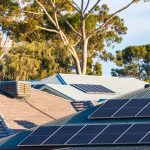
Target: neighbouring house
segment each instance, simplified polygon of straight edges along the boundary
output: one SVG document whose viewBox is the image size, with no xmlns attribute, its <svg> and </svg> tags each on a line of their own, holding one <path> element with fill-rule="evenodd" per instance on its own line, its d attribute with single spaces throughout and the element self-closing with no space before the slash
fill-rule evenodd
<svg viewBox="0 0 150 150">
<path fill-rule="evenodd" d="M 32 87 L 44 91 L 48 92 L 48 93 L 62 97 L 65 99 L 75 102 L 78 101 L 92 101 L 94 105 L 96 101 L 100 101 L 117 97 L 117 96 L 143 88 L 147 82 L 145 82 L 135 78 L 122 78 L 118 77 L 100 76 L 83 75 L 67 74 L 57 74 L 55 75 L 47 78 L 40 81 L 34 82 L 32 83 Z"/>
<path fill-rule="evenodd" d="M 52 149 L 79 150 L 83 150 L 87 149 L 92 150 L 138 150 L 150 150 L 150 88 L 148 88 L 137 90 L 108 101 L 98 106 L 96 106 L 88 110 L 83 111 L 79 113 L 71 115 L 43 125 L 8 137 L 0 140 L 0 148 L 3 149 L 28 150 L 48 150 Z"/>
<path fill-rule="evenodd" d="M 75 113 L 76 111 L 70 102 L 63 99 L 63 98 L 52 95 L 42 91 L 36 89 L 32 89 L 30 92 L 30 96 L 25 97 L 24 96 L 22 91 L 18 94 L 24 97 L 12 97 L 10 94 L 12 90 L 14 95 L 15 92 L 16 94 L 15 89 L 14 82 L 7 82 L 10 84 L 5 87 L 5 88 L 0 85 L 0 133 L 0 138 L 6 136 L 23 131 L 27 129 L 33 128 L 33 127 L 41 125 L 48 122 L 49 121 L 53 121 L 58 119 Z M 18 90 L 20 88 L 21 91 L 24 88 L 27 90 L 24 84 L 24 86 L 19 85 L 20 87 L 15 88 Z M 2 88 L 5 90 L 1 90 Z M 9 86 L 12 85 L 13 83 L 13 86 Z"/>
</svg>

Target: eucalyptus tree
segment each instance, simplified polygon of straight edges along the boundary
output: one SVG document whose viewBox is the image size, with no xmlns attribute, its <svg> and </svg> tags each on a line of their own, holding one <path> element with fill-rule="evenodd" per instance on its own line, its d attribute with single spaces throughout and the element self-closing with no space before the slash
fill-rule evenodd
<svg viewBox="0 0 150 150">
<path fill-rule="evenodd" d="M 45 42 L 30 42 L 32 43 L 27 42 L 23 42 L 18 45 L 14 45 L 14 46 L 5 56 L 1 62 L 0 67 L 0 80 L 33 80 L 42 79 L 57 73 L 70 73 L 72 70 L 71 65 L 72 67 L 72 63 L 70 58 L 71 56 L 65 53 L 67 52 L 62 49 L 57 49 L 54 47 L 52 47 Z"/>
<path fill-rule="evenodd" d="M 15 11 L 20 13 L 18 19 L 13 20 L 14 25 L 9 26 L 10 31 L 12 32 L 12 36 L 15 35 L 16 39 L 21 37 L 23 41 L 24 39 L 30 41 L 37 39 L 39 40 L 46 37 L 46 39 L 50 38 L 52 43 L 59 43 L 71 54 L 76 66 L 76 73 L 86 75 L 88 68 L 87 69 L 88 59 L 98 57 L 100 51 L 105 51 L 105 45 L 109 46 L 115 43 L 120 43 L 122 39 L 122 35 L 126 34 L 127 29 L 124 24 L 124 21 L 117 15 L 121 12 L 125 10 L 133 4 L 139 0 L 132 0 L 127 4 L 113 13 L 110 13 L 107 5 L 100 5 L 101 0 L 92 0 L 93 5 L 90 4 L 91 0 L 81 0 L 80 4 L 73 0 L 21 0 L 22 3 L 16 3 L 21 4 L 19 11 L 18 10 L 19 6 L 15 7 Z M 6 0 L 9 1 L 14 1 L 12 0 Z"/>
<path fill-rule="evenodd" d="M 78 74 L 86 74 L 87 68 L 87 60 L 89 56 L 90 55 L 91 55 L 90 51 L 90 47 L 93 46 L 93 51 L 100 50 L 100 44 L 102 49 L 103 48 L 102 43 L 103 45 L 106 40 L 106 42 L 110 41 L 115 42 L 120 42 L 120 35 L 125 33 L 126 32 L 126 28 L 124 25 L 123 20 L 120 19 L 117 15 L 117 14 L 126 9 L 135 2 L 137 2 L 135 0 L 131 0 L 127 5 L 113 13 L 114 14 L 109 14 L 109 8 L 105 5 L 99 6 L 100 0 L 96 0 L 92 7 L 90 9 L 90 0 L 84 1 L 86 0 L 81 0 L 81 5 L 79 6 L 75 1 L 71 0 L 58 0 L 60 1 L 54 0 L 45 1 L 39 0 L 35 0 L 35 1 L 40 7 L 41 12 L 37 11 L 31 12 L 30 10 L 29 13 L 32 13 L 36 15 L 38 13 L 44 13 L 47 17 L 52 25 L 51 26 L 47 26 L 47 24 L 43 26 L 37 26 L 38 29 L 45 30 L 49 32 L 54 33 L 60 36 L 60 38 L 65 46 L 69 48 L 68 49 L 72 56 L 75 62 L 76 68 Z M 61 20 L 64 20 L 65 23 L 68 27 L 72 35 L 70 36 L 65 32 L 63 27 L 61 25 Z M 67 4 L 69 4 L 72 9 L 71 13 L 62 7 Z M 68 21 L 73 14 L 74 19 L 73 22 Z M 105 35 L 107 34 L 112 34 L 110 35 Z M 26 13 L 28 12 L 27 10 Z"/>
<path fill-rule="evenodd" d="M 119 76 L 130 76 L 139 78 L 145 80 L 149 80 L 150 82 L 150 45 L 143 45 L 139 46 L 130 46 L 121 51 L 117 51 L 115 61 L 117 66 L 122 68 L 120 69 L 121 68 L 116 69 L 112 69 L 112 75 Z"/>
</svg>

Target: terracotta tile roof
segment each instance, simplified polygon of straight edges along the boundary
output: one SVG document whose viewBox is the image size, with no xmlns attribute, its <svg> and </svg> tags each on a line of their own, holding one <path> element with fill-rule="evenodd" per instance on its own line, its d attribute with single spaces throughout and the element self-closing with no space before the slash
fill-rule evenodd
<svg viewBox="0 0 150 150">
<path fill-rule="evenodd" d="M 75 113 L 75 111 L 70 102 L 62 98 L 52 95 L 49 94 L 45 92 L 36 90 L 32 90 L 32 92 L 31 96 L 25 99 L 13 99 L 8 97 L 1 94 L 0 95 L 0 112 L 4 117 L 5 121 L 11 129 L 12 129 L 16 132 L 21 130 L 34 127 L 35 125 L 39 125 L 44 124 L 50 121 L 54 121 L 53 117 L 54 118 L 57 119 L 62 117 L 70 115 L 74 113 Z"/>
</svg>

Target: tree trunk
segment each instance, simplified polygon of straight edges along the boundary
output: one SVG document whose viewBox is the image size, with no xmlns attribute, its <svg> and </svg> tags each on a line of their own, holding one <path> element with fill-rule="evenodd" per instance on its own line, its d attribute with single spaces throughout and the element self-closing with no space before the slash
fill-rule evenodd
<svg viewBox="0 0 150 150">
<path fill-rule="evenodd" d="M 82 74 L 80 61 L 78 56 L 74 48 L 75 47 L 71 47 L 71 49 L 72 53 L 71 53 L 74 60 L 76 69 L 76 73 L 80 75 Z M 73 51 L 74 51 L 74 52 L 73 53 Z"/>
<path fill-rule="evenodd" d="M 76 71 L 77 74 L 82 75 L 80 63 L 79 59 L 78 59 L 74 57 L 73 58 L 75 63 Z"/>
<path fill-rule="evenodd" d="M 88 39 L 86 37 L 86 27 L 85 23 L 84 14 L 82 14 L 81 18 L 82 22 L 81 25 L 82 39 L 82 75 L 85 75 L 86 74 L 87 66 L 87 53 Z"/>
<path fill-rule="evenodd" d="M 83 41 L 83 45 L 82 54 L 82 74 L 85 75 L 87 70 L 87 52 L 88 40 L 87 39 Z"/>
</svg>

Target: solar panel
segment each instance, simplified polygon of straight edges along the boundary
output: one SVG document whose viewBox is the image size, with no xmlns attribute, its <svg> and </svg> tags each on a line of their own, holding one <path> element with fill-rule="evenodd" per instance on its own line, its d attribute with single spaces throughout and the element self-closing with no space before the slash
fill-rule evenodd
<svg viewBox="0 0 150 150">
<path fill-rule="evenodd" d="M 114 115 L 112 116 L 115 117 L 120 118 L 124 117 L 128 118 L 126 117 L 134 117 L 134 118 L 136 117 L 141 117 L 141 115 L 137 115 L 139 116 L 136 115 L 143 109 L 144 110 L 143 108 L 146 108 L 144 107 L 150 104 L 150 99 L 143 99 L 145 100 L 137 99 L 133 99 L 131 100 L 119 111 Z M 150 116 L 150 112 L 148 115 Z M 144 114 L 143 117 L 145 117 Z"/>
<path fill-rule="evenodd" d="M 70 85 L 86 93 L 115 93 L 115 92 L 101 85 L 97 85 L 85 84 L 72 84 Z"/>
<path fill-rule="evenodd" d="M 150 117 L 150 99 L 142 99 L 144 100 L 138 99 L 133 99 L 129 100 L 124 99 L 120 100 L 111 100 L 105 103 L 105 104 L 100 106 L 90 117 L 89 115 L 89 119 L 108 118 L 110 119 L 115 118 L 133 118 L 146 117 Z"/>
<path fill-rule="evenodd" d="M 145 144 L 150 144 L 150 124 L 112 124 L 104 125 L 101 124 L 97 125 L 80 125 L 74 126 L 76 125 L 65 126 L 59 127 L 61 126 L 51 126 L 38 129 L 34 132 L 21 143 L 20 146 L 60 146 L 65 145 L 63 146 L 80 145 L 107 145 L 105 144 L 111 145 L 142 144 L 147 143 Z M 41 137 L 36 139 L 35 137 Z M 31 137 L 34 136 L 34 138 Z"/>
<path fill-rule="evenodd" d="M 43 145 L 47 145 L 51 144 L 55 145 L 60 144 L 64 144 L 75 134 L 81 129 L 85 126 L 79 125 L 81 126 L 64 126 L 53 135 L 43 143 Z"/>
<path fill-rule="evenodd" d="M 137 143 L 146 144 L 150 144 L 150 131 Z"/>
<path fill-rule="evenodd" d="M 138 99 L 132 99 L 124 106 L 128 108 L 129 107 L 136 108 L 134 107 L 139 108 L 146 106 L 150 101 L 150 99 L 142 99 L 144 100 Z"/>
<path fill-rule="evenodd" d="M 126 104 L 129 100 L 130 99 L 117 100 L 113 100 L 113 99 L 108 101 L 102 105 L 89 117 L 90 119 L 105 118 L 111 117 L 113 114 Z"/>
<path fill-rule="evenodd" d="M 86 144 L 88 143 L 98 134 L 106 127 L 108 126 L 106 125 L 88 125 L 86 126 L 77 134 L 66 143 L 67 144 Z"/>
<path fill-rule="evenodd" d="M 112 118 L 124 118 L 133 117 L 143 108 L 135 108 L 129 107 L 131 108 L 123 108 L 119 110 L 121 111 L 118 111 L 115 115 L 114 114 Z"/>
<path fill-rule="evenodd" d="M 139 142 L 142 137 L 144 137 L 144 135 L 146 135 L 150 130 L 150 124 L 136 124 L 132 125 L 132 127 L 118 139 L 115 143 L 124 144 L 134 144 Z"/>
<path fill-rule="evenodd" d="M 91 143 L 92 144 L 113 144 L 114 141 L 123 133 L 132 125 L 130 124 L 124 124 L 120 125 L 111 125 L 106 128 L 106 130 L 96 137 Z"/>
<path fill-rule="evenodd" d="M 142 117 L 149 117 L 150 115 L 150 104 L 148 105 L 143 109 L 142 108 L 142 112 L 141 110 L 137 115 L 137 116 Z"/>
<path fill-rule="evenodd" d="M 43 142 L 52 134 L 60 128 L 60 126 L 42 126 L 40 127 L 28 137 L 20 144 L 25 145 L 31 145 L 29 144 L 34 145 L 39 145 Z"/>
</svg>

